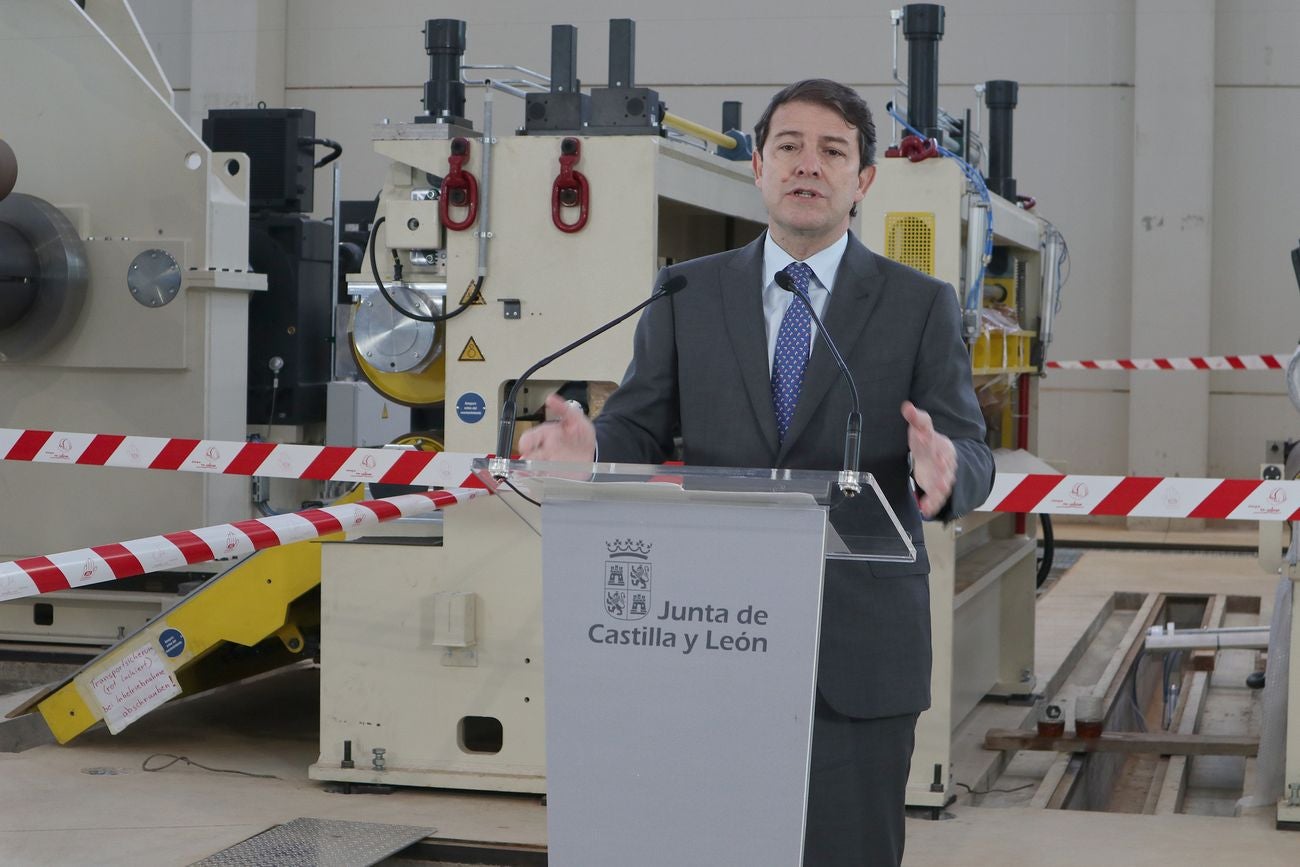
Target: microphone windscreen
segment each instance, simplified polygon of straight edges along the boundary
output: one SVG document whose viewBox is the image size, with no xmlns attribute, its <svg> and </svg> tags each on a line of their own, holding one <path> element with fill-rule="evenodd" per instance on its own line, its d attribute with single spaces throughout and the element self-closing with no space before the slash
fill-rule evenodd
<svg viewBox="0 0 1300 867">
<path fill-rule="evenodd" d="M 776 273 L 774 280 L 780 289 L 791 293 L 795 293 L 795 286 L 791 277 L 784 269 Z"/>
<path fill-rule="evenodd" d="M 687 278 L 682 275 L 675 275 L 669 279 L 661 286 L 659 291 L 665 295 L 672 295 L 685 288 L 688 282 Z"/>
</svg>

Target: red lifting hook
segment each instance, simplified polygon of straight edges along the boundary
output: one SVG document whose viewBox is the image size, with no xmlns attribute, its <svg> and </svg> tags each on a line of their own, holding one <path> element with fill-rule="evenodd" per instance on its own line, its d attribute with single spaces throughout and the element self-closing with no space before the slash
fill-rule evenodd
<svg viewBox="0 0 1300 867">
<path fill-rule="evenodd" d="M 900 154 L 915 163 L 940 156 L 937 140 L 910 135 L 903 138 L 900 144 Z"/>
<path fill-rule="evenodd" d="M 449 170 L 442 182 L 439 204 L 439 214 L 442 224 L 449 230 L 461 231 L 470 227 L 476 221 L 478 206 L 478 184 L 473 174 L 464 170 L 463 165 L 469 159 L 470 149 L 469 141 L 461 136 L 452 140 L 449 161 Z M 453 220 L 449 214 L 452 206 L 467 209 L 467 215 L 462 220 Z"/>
<path fill-rule="evenodd" d="M 578 138 L 566 137 L 561 141 L 560 171 L 554 182 L 552 192 L 552 216 L 554 225 L 561 231 L 568 233 L 574 233 L 581 230 L 586 224 L 589 216 L 589 184 L 585 175 L 572 169 L 581 157 L 581 146 Z M 572 222 L 566 222 L 561 209 L 579 207 L 578 217 Z"/>
</svg>

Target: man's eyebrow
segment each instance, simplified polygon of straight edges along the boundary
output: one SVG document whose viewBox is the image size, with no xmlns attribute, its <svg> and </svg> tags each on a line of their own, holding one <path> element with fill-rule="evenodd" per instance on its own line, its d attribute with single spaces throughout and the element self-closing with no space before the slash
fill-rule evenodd
<svg viewBox="0 0 1300 867">
<path fill-rule="evenodd" d="M 839 144 L 847 146 L 851 144 L 848 137 L 831 134 L 818 137 L 818 141 L 822 143 Z M 781 130 L 774 133 L 772 137 L 774 140 L 786 137 L 800 139 L 804 137 L 802 132 L 795 130 Z"/>
</svg>

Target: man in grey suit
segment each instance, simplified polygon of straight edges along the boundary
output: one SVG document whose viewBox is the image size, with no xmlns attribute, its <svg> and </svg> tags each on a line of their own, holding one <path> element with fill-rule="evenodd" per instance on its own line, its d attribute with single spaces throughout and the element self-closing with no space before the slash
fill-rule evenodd
<svg viewBox="0 0 1300 867">
<path fill-rule="evenodd" d="M 904 799 L 917 717 L 928 706 L 931 662 L 928 568 L 921 518 L 950 520 L 980 505 L 992 486 L 993 464 L 960 330 L 960 310 L 952 287 L 871 252 L 847 230 L 874 177 L 875 130 L 868 107 L 852 89 L 830 81 L 809 79 L 778 92 L 756 126 L 755 178 L 769 215 L 769 231 L 746 247 L 669 267 L 655 285 L 677 274 L 687 277 L 687 288 L 648 307 L 637 326 L 632 363 L 594 425 L 557 397 L 547 402 L 551 423 L 535 428 L 520 441 L 523 455 L 543 460 L 658 462 L 673 458 L 679 437 L 682 460 L 693 465 L 840 470 L 850 398 L 835 364 L 796 298 L 776 285 L 775 276 L 783 268 L 809 296 L 859 384 L 864 418 L 861 469 L 873 473 L 918 550 L 915 564 L 826 562 L 804 863 L 808 865 L 887 865 L 901 862 L 904 836 Z M 840 535 L 875 535 L 889 530 L 872 526 L 864 498 L 845 501 L 830 513 Z"/>
</svg>

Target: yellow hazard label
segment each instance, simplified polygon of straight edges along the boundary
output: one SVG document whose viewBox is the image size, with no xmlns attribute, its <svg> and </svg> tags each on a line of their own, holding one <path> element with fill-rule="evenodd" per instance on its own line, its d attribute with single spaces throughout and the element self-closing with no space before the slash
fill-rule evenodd
<svg viewBox="0 0 1300 867">
<path fill-rule="evenodd" d="M 471 280 L 460 300 L 460 305 L 472 304 L 474 306 L 486 306 L 486 301 L 481 292 L 476 294 L 476 281 Z"/>
<path fill-rule="evenodd" d="M 471 336 L 458 358 L 458 361 L 485 361 L 485 358 L 476 342 Z"/>
</svg>

